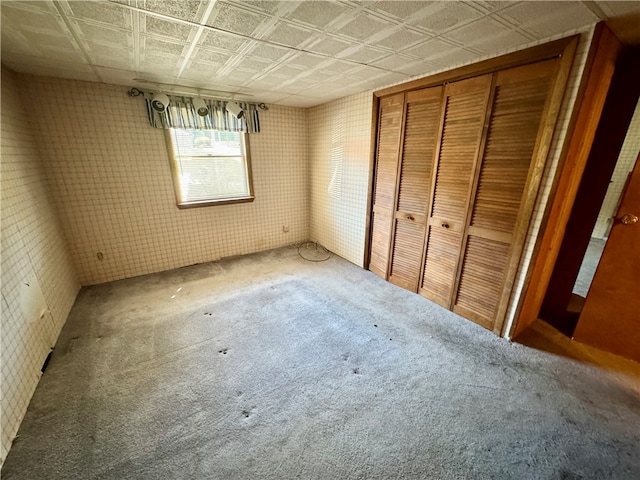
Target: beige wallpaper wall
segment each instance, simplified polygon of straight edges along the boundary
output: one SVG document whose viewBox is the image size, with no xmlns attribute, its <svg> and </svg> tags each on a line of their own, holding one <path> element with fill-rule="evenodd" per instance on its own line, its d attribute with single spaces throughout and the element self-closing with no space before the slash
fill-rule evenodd
<svg viewBox="0 0 640 480">
<path fill-rule="evenodd" d="M 262 250 L 299 242 L 308 237 L 308 180 L 306 118 L 304 109 L 273 106 L 261 115 L 262 133 L 250 135 L 255 197 L 254 203 L 204 207 L 180 210 L 176 205 L 163 131 L 148 126 L 143 99 L 126 97 L 126 87 L 24 75 L 24 98 L 34 113 L 31 119 L 52 186 L 53 197 L 69 242 L 72 258 L 82 285 L 94 284 Z M 102 253 L 102 260 L 97 258 L 98 251 Z"/>
<path fill-rule="evenodd" d="M 309 134 L 308 151 L 310 162 L 310 238 L 319 242 L 333 252 L 359 266 L 363 266 L 364 242 L 366 234 L 366 218 L 370 153 L 372 109 L 372 92 L 351 96 L 306 110 Z"/>
<path fill-rule="evenodd" d="M 1 383 L 2 387 L 0 460 L 4 461 L 40 376 L 40 370 L 66 319 L 79 289 L 60 224 L 52 205 L 52 198 L 35 145 L 38 140 L 32 133 L 18 93 L 18 78 L 3 66 L 1 100 L 2 113 L 1 182 L 1 330 Z"/>
<path fill-rule="evenodd" d="M 591 237 L 602 238 L 607 238 L 612 224 L 613 215 L 614 216 L 629 173 L 632 171 L 638 157 L 640 150 L 640 100 L 637 105 L 626 136 L 614 171 L 593 232 Z"/>
</svg>

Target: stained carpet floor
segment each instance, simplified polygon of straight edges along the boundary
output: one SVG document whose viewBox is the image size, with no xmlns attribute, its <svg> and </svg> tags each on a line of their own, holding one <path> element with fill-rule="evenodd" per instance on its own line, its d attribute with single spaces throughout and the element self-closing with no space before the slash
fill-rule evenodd
<svg viewBox="0 0 640 480">
<path fill-rule="evenodd" d="M 420 297 L 400 289 L 339 258 L 320 263 L 304 262 L 291 247 L 82 289 L 2 470 L 2 479 L 488 479 L 640 479 L 640 396 L 635 379 L 572 359 L 504 340 Z"/>
</svg>

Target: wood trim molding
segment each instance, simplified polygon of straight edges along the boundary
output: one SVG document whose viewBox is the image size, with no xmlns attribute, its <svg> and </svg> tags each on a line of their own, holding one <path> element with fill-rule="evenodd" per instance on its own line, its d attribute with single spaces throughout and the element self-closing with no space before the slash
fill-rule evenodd
<svg viewBox="0 0 640 480">
<path fill-rule="evenodd" d="M 568 45 L 578 42 L 580 35 L 574 35 L 565 38 L 493 58 L 429 76 L 401 84 L 385 88 L 374 92 L 374 96 L 379 97 L 439 85 L 489 73 L 560 56 L 564 54 Z"/>
<path fill-rule="evenodd" d="M 565 143 L 561 156 L 559 174 L 555 180 L 550 201 L 547 206 L 541 234 L 537 243 L 530 270 L 517 311 L 515 320 L 507 334 L 511 337 L 516 337 L 537 318 L 549 283 L 565 231 L 567 221 L 572 210 L 577 192 L 591 148 L 622 45 L 613 33 L 602 22 L 596 26 L 574 112 L 570 123 L 568 139 Z"/>
<path fill-rule="evenodd" d="M 372 232 L 371 223 L 373 204 L 373 184 L 375 177 L 375 160 L 377 148 L 378 125 L 379 105 L 379 98 L 374 95 L 372 100 L 370 153 L 369 160 L 368 182 L 369 188 L 368 187 L 365 229 L 365 240 L 363 261 L 362 268 L 369 269 L 370 258 L 371 238 Z"/>
</svg>

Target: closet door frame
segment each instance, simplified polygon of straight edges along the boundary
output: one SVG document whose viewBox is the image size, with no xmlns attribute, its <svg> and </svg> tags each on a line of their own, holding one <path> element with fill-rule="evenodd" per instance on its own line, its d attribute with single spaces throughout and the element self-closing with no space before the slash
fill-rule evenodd
<svg viewBox="0 0 640 480">
<path fill-rule="evenodd" d="M 543 169 L 548 154 L 576 49 L 581 35 L 574 35 L 569 37 L 444 72 L 402 84 L 375 91 L 373 95 L 372 122 L 372 135 L 370 155 L 369 181 L 365 244 L 363 264 L 367 269 L 370 259 L 371 240 L 372 194 L 375 170 L 375 159 L 377 148 L 379 102 L 382 97 L 445 84 L 541 61 L 557 58 L 557 74 L 551 87 L 548 103 L 541 121 L 541 133 L 539 144 L 536 145 L 536 153 L 532 159 L 532 181 L 527 181 L 520 212 L 524 213 L 529 212 L 526 222 L 518 222 L 512 244 L 513 254 L 507 267 L 500 311 L 493 328 L 494 334 L 505 335 L 503 329 L 509 301 L 512 293 L 515 278 L 521 259 L 523 248 Z M 460 261 L 456 277 L 460 274 Z M 523 289 L 522 296 L 526 293 Z"/>
</svg>

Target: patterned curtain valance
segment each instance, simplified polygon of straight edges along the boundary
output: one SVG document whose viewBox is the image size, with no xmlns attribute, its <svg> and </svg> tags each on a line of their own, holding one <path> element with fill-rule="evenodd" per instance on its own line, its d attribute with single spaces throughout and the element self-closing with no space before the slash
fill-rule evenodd
<svg viewBox="0 0 640 480">
<path fill-rule="evenodd" d="M 210 130 L 235 131 L 254 133 L 260 133 L 260 124 L 257 104 L 242 102 L 236 102 L 244 111 L 243 118 L 239 119 L 226 110 L 227 101 L 219 100 L 204 100 L 209 109 L 209 113 L 205 116 L 199 116 L 193 105 L 191 97 L 169 95 L 170 102 L 165 112 L 160 113 L 152 108 L 152 96 L 145 95 L 146 105 L 149 123 L 152 127 L 157 128 L 201 129 Z"/>
</svg>

